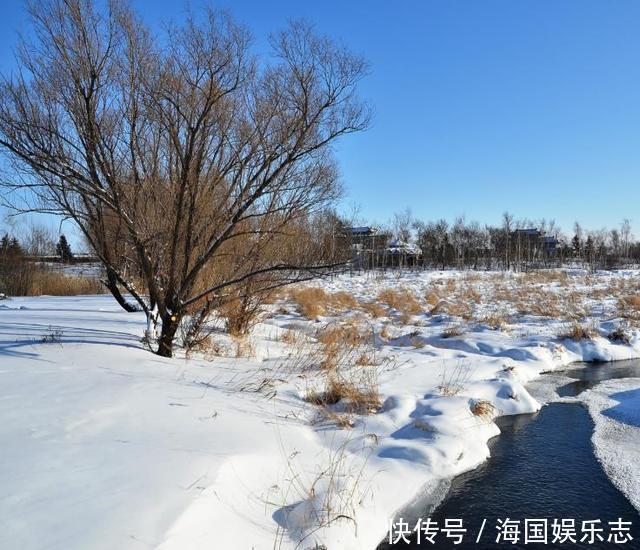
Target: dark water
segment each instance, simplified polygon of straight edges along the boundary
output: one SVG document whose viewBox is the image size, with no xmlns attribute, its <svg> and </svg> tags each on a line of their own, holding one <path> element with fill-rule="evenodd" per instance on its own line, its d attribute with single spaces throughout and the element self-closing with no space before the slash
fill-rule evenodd
<svg viewBox="0 0 640 550">
<path fill-rule="evenodd" d="M 461 545 L 455 545 L 441 532 L 435 536 L 435 545 L 424 541 L 418 545 L 415 534 L 410 544 L 403 543 L 389 544 L 387 540 L 379 546 L 379 550 L 395 548 L 460 548 L 464 549 L 547 548 L 625 548 L 640 549 L 640 517 L 621 492 L 612 485 L 594 456 L 590 441 L 593 429 L 593 423 L 586 409 L 577 404 L 558 404 L 547 405 L 538 414 L 503 417 L 497 421 L 503 434 L 490 441 L 491 458 L 478 468 L 454 479 L 450 491 L 431 517 L 441 528 L 447 518 L 462 518 L 464 527 L 468 529 Z M 497 519 L 520 520 L 521 534 L 525 518 L 548 518 L 549 544 L 523 544 L 523 538 L 516 544 L 502 542 L 496 545 Z M 574 518 L 577 532 L 577 543 L 552 544 L 552 520 Z M 632 522 L 631 533 L 633 540 L 625 544 L 606 542 L 609 527 L 606 523 L 619 518 Z M 592 544 L 581 543 L 581 521 L 600 519 L 605 530 L 605 541 Z M 486 522 L 480 542 L 475 542 L 484 518 Z"/>
<path fill-rule="evenodd" d="M 586 390 L 594 387 L 600 382 L 604 380 L 634 377 L 640 377 L 640 361 L 636 360 L 622 361 L 594 364 L 582 364 L 582 366 L 573 368 L 562 372 L 565 376 L 576 380 L 557 389 L 558 396 L 565 397 L 575 396 Z"/>
</svg>

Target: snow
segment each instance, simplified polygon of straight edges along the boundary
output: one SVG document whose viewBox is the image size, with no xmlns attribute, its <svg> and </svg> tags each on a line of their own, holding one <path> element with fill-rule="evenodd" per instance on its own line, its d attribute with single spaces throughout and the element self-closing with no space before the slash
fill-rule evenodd
<svg viewBox="0 0 640 550">
<path fill-rule="evenodd" d="M 547 398 L 534 399 L 526 386 L 544 373 L 576 361 L 640 357 L 638 334 L 632 333 L 631 346 L 612 342 L 601 336 L 585 343 L 559 339 L 565 321 L 513 313 L 505 330 L 493 330 L 479 322 L 465 321 L 461 335 L 443 338 L 443 329 L 462 322 L 445 314 L 418 314 L 402 324 L 395 314 L 368 320 L 382 363 L 376 369 L 383 407 L 373 415 L 352 414 L 353 429 L 342 429 L 318 417 L 318 409 L 303 398 L 321 383 L 320 373 L 298 369 L 295 349 L 281 338 L 288 330 L 310 336 L 336 318 L 305 319 L 285 300 L 271 306 L 271 314 L 257 326 L 251 338 L 253 357 L 234 357 L 234 342 L 223 334 L 215 334 L 222 351 L 216 356 L 166 359 L 150 354 L 140 342 L 146 325 L 143 314 L 123 312 L 109 296 L 11 298 L 0 303 L 0 378 L 3 390 L 0 400 L 0 546 L 27 549 L 66 549 L 158 548 L 168 550 L 207 548 L 311 548 L 317 543 L 332 549 L 373 549 L 385 535 L 390 518 L 411 512 L 412 503 L 438 500 L 451 477 L 475 467 L 489 457 L 488 440 L 500 433 L 492 416 L 535 412 Z M 640 509 L 638 390 L 640 379 L 604 382 L 584 397 L 596 421 L 593 447 L 612 479 Z M 423 297 L 426 289 L 463 276 L 453 271 L 401 275 L 340 277 L 322 283 L 326 291 L 346 290 L 361 300 L 372 300 L 381 289 L 404 287 Z M 603 335 L 614 322 L 613 297 L 585 299 Z M 636 272 L 598 275 L 600 283 L 637 276 Z M 490 402 L 493 413 L 487 417 L 472 414 L 479 402 Z M 545 288 L 560 293 L 567 291 L 551 282 Z M 504 284 L 517 285 L 517 277 L 507 274 Z M 585 285 L 583 275 L 577 274 L 574 289 Z M 475 283 L 482 293 L 488 274 Z M 488 312 L 498 304 L 482 305 Z"/>
<path fill-rule="evenodd" d="M 640 378 L 617 379 L 602 382 L 592 389 L 579 396 L 586 404 L 595 423 L 595 428 L 592 440 L 596 455 L 610 479 L 625 495 L 636 508 L 640 511 L 640 474 L 638 470 L 640 463 Z"/>
</svg>

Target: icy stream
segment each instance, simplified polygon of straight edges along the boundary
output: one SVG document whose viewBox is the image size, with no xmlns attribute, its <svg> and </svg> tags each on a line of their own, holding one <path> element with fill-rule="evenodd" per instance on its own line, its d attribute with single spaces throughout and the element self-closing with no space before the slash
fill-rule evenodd
<svg viewBox="0 0 640 550">
<path fill-rule="evenodd" d="M 438 531 L 433 544 L 412 533 L 409 544 L 401 540 L 394 545 L 384 540 L 378 550 L 394 548 L 520 548 L 543 547 L 541 543 L 524 543 L 525 520 L 547 519 L 548 548 L 640 548 L 640 516 L 622 493 L 611 483 L 594 454 L 591 441 L 594 425 L 587 409 L 579 403 L 549 403 L 539 413 L 501 417 L 497 421 L 502 433 L 490 441 L 491 458 L 479 467 L 453 479 L 447 495 L 432 513 L 426 504 L 421 517 L 436 522 Z M 574 396 L 604 380 L 615 378 L 640 377 L 640 362 L 635 361 L 574 367 L 561 373 L 562 381 L 572 377 L 576 381 L 558 387 L 559 396 Z M 577 542 L 553 543 L 553 520 L 559 523 L 564 519 L 575 520 Z M 606 541 L 611 530 L 608 522 L 620 519 L 633 522 L 630 533 L 634 540 L 622 544 Z M 497 526 L 507 518 L 519 522 L 519 541 L 514 544 L 503 540 L 496 542 L 499 532 Z M 462 519 L 466 532 L 461 544 L 456 544 L 441 531 L 447 519 Z M 582 541 L 582 521 L 600 520 L 604 541 L 597 538 L 590 544 L 590 537 Z"/>
</svg>

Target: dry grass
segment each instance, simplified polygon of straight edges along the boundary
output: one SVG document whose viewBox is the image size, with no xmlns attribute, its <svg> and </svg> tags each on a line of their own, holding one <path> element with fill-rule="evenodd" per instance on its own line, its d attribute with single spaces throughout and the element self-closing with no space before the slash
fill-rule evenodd
<svg viewBox="0 0 640 550">
<path fill-rule="evenodd" d="M 441 336 L 443 338 L 450 338 L 462 336 L 465 332 L 463 326 L 459 324 L 451 324 L 442 331 Z"/>
<path fill-rule="evenodd" d="M 482 296 L 478 290 L 474 287 L 470 285 L 466 285 L 460 292 L 458 295 L 458 298 L 466 303 L 481 303 L 482 299 Z"/>
<path fill-rule="evenodd" d="M 440 301 L 441 298 L 440 298 L 439 294 L 434 291 L 430 291 L 425 294 L 425 299 L 428 305 L 432 309 L 436 307 Z"/>
<path fill-rule="evenodd" d="M 263 316 L 262 306 L 264 302 L 261 296 L 257 295 L 252 297 L 249 296 L 241 298 L 234 299 L 222 305 L 217 311 L 219 315 L 224 318 L 227 331 L 231 336 L 240 337 L 248 334 L 252 327 L 256 325 L 260 321 Z"/>
<path fill-rule="evenodd" d="M 576 341 L 592 340 L 599 335 L 598 334 L 597 326 L 593 323 L 585 323 L 573 322 L 559 337 L 562 339 L 570 339 Z"/>
<path fill-rule="evenodd" d="M 507 320 L 506 319 L 507 315 L 503 310 L 502 312 L 494 311 L 483 316 L 478 319 L 478 322 L 489 327 L 494 330 L 501 330 L 505 328 L 507 324 Z"/>
<path fill-rule="evenodd" d="M 380 292 L 377 297 L 377 301 L 385 304 L 389 307 L 396 310 L 402 314 L 407 315 L 414 315 L 420 313 L 422 309 L 421 305 L 414 294 L 409 289 L 385 289 Z"/>
<path fill-rule="evenodd" d="M 354 322 L 344 322 L 346 323 L 334 324 L 329 325 L 323 329 L 316 332 L 316 337 L 318 341 L 326 346 L 336 346 L 341 345 L 356 346 L 364 342 L 368 335 L 361 326 Z"/>
<path fill-rule="evenodd" d="M 278 340 L 284 343 L 291 345 L 295 345 L 300 341 L 301 337 L 299 332 L 291 329 L 287 329 L 280 336 Z"/>
<path fill-rule="evenodd" d="M 340 403 L 343 407 L 343 411 L 355 414 L 368 414 L 377 412 L 381 405 L 381 398 L 377 388 L 377 384 L 358 384 L 341 376 L 333 375 L 327 377 L 325 388 L 321 391 L 310 392 L 305 399 L 311 403 L 319 406 L 326 407 Z"/>
<path fill-rule="evenodd" d="M 289 296 L 291 300 L 295 302 L 298 310 L 301 314 L 309 319 L 313 319 L 325 315 L 329 312 L 336 313 L 352 310 L 357 308 L 359 304 L 355 297 L 351 294 L 345 291 L 341 291 L 333 293 L 328 293 L 322 289 L 317 287 L 305 287 L 290 291 Z"/>
<path fill-rule="evenodd" d="M 255 357 L 255 346 L 253 342 L 248 338 L 243 336 L 238 337 L 236 336 L 232 336 L 234 346 L 235 356 L 237 358 L 251 358 Z"/>
<path fill-rule="evenodd" d="M 328 299 L 328 304 L 333 310 L 337 312 L 351 310 L 355 309 L 357 307 L 358 303 L 353 295 L 345 291 L 341 291 L 329 294 Z"/>
<path fill-rule="evenodd" d="M 455 396 L 461 391 L 471 376 L 471 370 L 468 364 L 462 361 L 458 362 L 454 368 L 449 370 L 443 369 L 441 378 L 441 382 L 438 387 L 441 394 L 445 396 Z"/>
<path fill-rule="evenodd" d="M 361 302 L 360 305 L 361 308 L 372 317 L 375 318 L 385 317 L 387 315 L 387 311 L 380 303 L 373 301 L 368 302 Z"/>
<path fill-rule="evenodd" d="M 475 401 L 471 407 L 471 411 L 473 415 L 485 421 L 491 421 L 496 415 L 496 409 L 494 405 L 489 401 L 480 399 L 480 400 Z"/>
<path fill-rule="evenodd" d="M 41 270 L 37 270 L 33 273 L 27 296 L 38 296 L 42 295 L 61 296 L 68 296 L 98 294 L 104 293 L 105 289 L 99 280 L 93 278 L 74 276 L 69 276 L 53 271 Z"/>
<path fill-rule="evenodd" d="M 357 358 L 363 353 L 363 348 L 371 335 L 355 322 L 351 322 L 329 325 L 316 333 L 317 342 L 322 345 L 322 351 L 319 363 L 320 367 L 326 371 L 337 369 L 344 366 L 350 366 L 356 363 Z"/>
<path fill-rule="evenodd" d="M 413 347 L 417 349 L 420 349 L 426 346 L 424 339 L 423 339 L 418 336 L 413 336 L 410 338 L 410 342 Z"/>
<path fill-rule="evenodd" d="M 640 295 L 635 294 L 623 296 L 618 299 L 618 307 L 620 311 L 624 313 L 625 316 L 634 316 L 640 313 Z"/>
<path fill-rule="evenodd" d="M 328 298 L 327 294 L 323 289 L 315 287 L 307 287 L 303 288 L 291 290 L 289 296 L 292 301 L 294 301 L 300 313 L 309 319 L 313 319 L 325 314 L 328 302 Z"/>
<path fill-rule="evenodd" d="M 526 273 L 520 276 L 520 280 L 524 285 L 545 284 L 559 283 L 562 286 L 568 285 L 570 278 L 567 272 L 559 270 L 539 270 Z"/>
</svg>

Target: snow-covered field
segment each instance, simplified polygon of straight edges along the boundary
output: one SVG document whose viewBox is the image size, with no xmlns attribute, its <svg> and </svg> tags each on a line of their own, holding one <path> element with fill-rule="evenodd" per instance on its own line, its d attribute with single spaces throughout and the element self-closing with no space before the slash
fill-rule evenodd
<svg viewBox="0 0 640 550">
<path fill-rule="evenodd" d="M 330 298 L 310 319 L 299 313 L 304 307 L 283 294 L 246 341 L 235 341 L 221 331 L 213 332 L 209 347 L 186 358 L 163 359 L 149 353 L 140 341 L 146 323 L 142 315 L 123 312 L 109 296 L 16 298 L 0 301 L 0 548 L 94 549 L 311 548 L 317 543 L 331 549 L 373 549 L 385 535 L 391 518 L 410 511 L 412 501 L 441 495 L 448 479 L 488 459 L 487 440 L 498 434 L 494 416 L 537 411 L 544 399 L 534 399 L 525 386 L 545 372 L 579 360 L 607 360 L 640 357 L 640 338 L 635 323 L 640 273 L 630 271 L 592 275 L 575 272 L 551 276 L 484 273 L 469 275 L 454 272 L 345 276 L 315 284 Z M 594 447 L 607 472 L 636 507 L 640 507 L 639 379 L 605 382 L 581 396 L 596 421 Z M 325 390 L 334 382 L 376 395 L 364 408 L 346 398 L 332 405 Z M 346 339 L 358 335 L 349 345 L 326 336 L 332 333 Z"/>
</svg>

